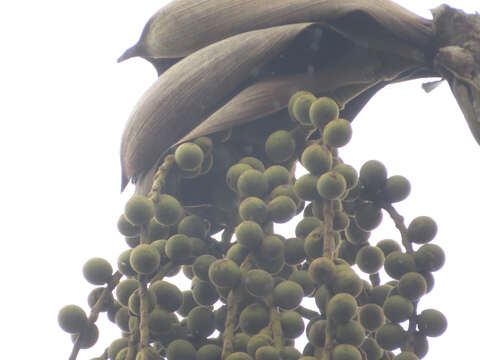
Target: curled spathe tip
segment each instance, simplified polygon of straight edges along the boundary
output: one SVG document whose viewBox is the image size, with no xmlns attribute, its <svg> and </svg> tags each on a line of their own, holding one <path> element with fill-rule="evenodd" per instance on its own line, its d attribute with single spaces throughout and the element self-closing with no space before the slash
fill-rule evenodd
<svg viewBox="0 0 480 360">
<path fill-rule="evenodd" d="M 124 61 L 133 57 L 140 56 L 140 52 L 138 46 L 138 44 L 135 44 L 135 45 L 129 48 L 117 59 L 117 63 L 123 62 Z"/>
</svg>

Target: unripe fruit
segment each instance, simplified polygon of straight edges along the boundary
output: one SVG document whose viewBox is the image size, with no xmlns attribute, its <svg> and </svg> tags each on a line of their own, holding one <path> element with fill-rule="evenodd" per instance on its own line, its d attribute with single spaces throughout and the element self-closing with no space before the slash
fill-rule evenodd
<svg viewBox="0 0 480 360">
<path fill-rule="evenodd" d="M 306 238 L 304 244 L 304 249 L 307 256 L 312 259 L 318 258 L 323 255 L 323 242 L 324 230 L 323 225 L 314 229 Z"/>
<path fill-rule="evenodd" d="M 147 223 L 153 218 L 154 214 L 154 206 L 153 202 L 148 198 L 143 196 L 137 195 L 133 195 L 128 201 L 125 206 L 124 214 L 128 221 L 134 225 L 142 225 Z"/>
<path fill-rule="evenodd" d="M 252 168 L 260 171 L 263 172 L 265 171 L 265 167 L 262 161 L 259 159 L 255 157 L 251 156 L 246 156 L 248 157 L 244 157 L 238 161 L 238 163 L 247 164 L 251 166 Z"/>
<path fill-rule="evenodd" d="M 189 237 L 185 235 L 181 234 L 175 234 L 168 239 L 165 248 L 166 255 L 174 262 L 180 264 L 189 258 L 192 254 L 193 249 L 193 245 Z"/>
<path fill-rule="evenodd" d="M 200 167 L 204 158 L 204 153 L 201 147 L 194 143 L 187 142 L 178 146 L 176 150 L 174 155 L 175 161 L 179 168 L 187 171 L 196 169 Z"/>
<path fill-rule="evenodd" d="M 248 334 L 256 334 L 263 328 L 268 325 L 269 321 L 269 313 L 267 308 L 262 304 L 258 303 L 254 303 L 249 305 L 240 313 L 239 320 L 239 324 L 241 329 Z"/>
<path fill-rule="evenodd" d="M 169 230 L 168 226 L 163 225 L 158 222 L 155 218 L 152 218 L 149 223 L 148 226 L 148 235 L 150 242 L 156 241 L 157 240 L 164 239 L 168 238 Z"/>
<path fill-rule="evenodd" d="M 102 285 L 108 282 L 111 278 L 113 270 L 109 262 L 102 258 L 92 258 L 85 263 L 83 267 L 83 274 L 86 280 L 90 283 L 96 285 Z"/>
<path fill-rule="evenodd" d="M 230 167 L 226 175 L 226 181 L 229 188 L 234 191 L 237 191 L 237 185 L 238 179 L 243 172 L 252 168 L 249 164 L 241 163 L 242 164 L 238 163 Z"/>
<path fill-rule="evenodd" d="M 349 269 L 344 271 L 336 271 L 334 277 L 335 279 L 333 283 L 333 289 L 335 293 L 347 293 L 355 297 L 357 297 L 361 292 L 363 288 L 363 283 L 361 279 L 353 270 Z"/>
<path fill-rule="evenodd" d="M 445 254 L 442 248 L 437 245 L 433 244 L 425 244 L 420 247 L 413 255 L 416 266 L 419 271 L 427 271 L 431 272 L 439 270 L 444 264 L 445 260 Z"/>
<path fill-rule="evenodd" d="M 288 131 L 282 130 L 278 130 L 271 134 L 267 139 L 265 145 L 265 151 L 268 158 L 274 162 L 279 163 L 289 160 L 294 154 L 296 145 L 293 137 Z"/>
<path fill-rule="evenodd" d="M 444 315 L 439 311 L 432 309 L 428 309 L 422 311 L 418 318 L 418 327 L 421 333 L 427 336 L 432 337 L 436 337 L 441 335 L 446 330 L 447 326 L 447 321 Z"/>
<path fill-rule="evenodd" d="M 281 282 L 274 288 L 273 295 L 274 303 L 284 309 L 289 310 L 295 309 L 300 303 L 304 295 L 302 287 L 296 283 L 292 281 L 287 280 Z"/>
<path fill-rule="evenodd" d="M 79 333 L 87 323 L 87 318 L 86 314 L 82 308 L 76 305 L 66 305 L 59 311 L 58 318 L 58 322 L 61 328 L 65 331 L 69 333 Z"/>
<path fill-rule="evenodd" d="M 258 254 L 264 259 L 275 259 L 283 256 L 284 252 L 284 242 L 279 236 L 275 235 L 269 235 L 265 236 L 258 250 Z"/>
<path fill-rule="evenodd" d="M 208 271 L 210 266 L 213 262 L 217 260 L 214 256 L 208 254 L 204 254 L 196 258 L 192 266 L 193 274 L 202 280 L 207 281 L 209 281 Z"/>
<path fill-rule="evenodd" d="M 270 190 L 272 190 L 280 185 L 284 185 L 289 184 L 291 176 L 289 171 L 286 167 L 278 165 L 273 165 L 268 168 L 264 171 L 264 175 L 267 180 L 268 185 Z"/>
<path fill-rule="evenodd" d="M 320 97 L 314 101 L 311 105 L 309 109 L 309 116 L 311 121 L 314 126 L 320 129 L 327 125 L 331 121 L 338 118 L 339 114 L 339 107 L 333 99 L 326 97 Z"/>
<path fill-rule="evenodd" d="M 239 244 L 248 249 L 255 249 L 261 244 L 264 237 L 264 233 L 260 225 L 253 221 L 243 221 L 236 227 L 235 232 L 236 237 Z"/>
<path fill-rule="evenodd" d="M 362 230 L 366 231 L 370 231 L 374 229 L 381 223 L 382 219 L 382 213 L 380 208 L 371 202 L 362 202 L 356 206 L 355 213 L 355 220 L 357 224 Z"/>
<path fill-rule="evenodd" d="M 184 217 L 177 226 L 177 233 L 186 235 L 190 237 L 194 237 L 202 239 L 205 237 L 208 230 L 208 225 L 205 220 L 198 216 L 194 215 Z"/>
<path fill-rule="evenodd" d="M 360 346 L 363 342 L 365 337 L 365 330 L 362 326 L 358 321 L 351 320 L 346 323 L 338 324 L 335 329 L 335 339 L 337 343 L 342 344 L 348 344 L 356 346 Z"/>
<path fill-rule="evenodd" d="M 336 295 L 331 298 L 327 305 L 327 317 L 337 322 L 342 323 L 349 322 L 347 321 L 351 320 L 356 313 L 357 309 L 357 304 L 355 299 L 352 295 L 345 293 L 341 293 Z"/>
<path fill-rule="evenodd" d="M 295 234 L 296 236 L 301 238 L 305 238 L 316 228 L 322 225 L 322 221 L 315 217 L 311 216 L 307 216 L 300 220 L 296 226 L 295 230 Z"/>
<path fill-rule="evenodd" d="M 370 331 L 374 331 L 385 323 L 385 318 L 382 307 L 374 303 L 370 303 L 363 306 L 359 309 L 359 320 L 364 328 Z"/>
<path fill-rule="evenodd" d="M 190 331 L 199 336 L 203 337 L 207 337 L 212 334 L 215 328 L 214 315 L 212 311 L 207 308 L 203 306 L 197 306 L 190 311 L 187 320 L 187 326 Z"/>
<path fill-rule="evenodd" d="M 290 220 L 296 213 L 297 208 L 295 203 L 290 197 L 282 195 L 283 196 L 278 196 L 271 200 L 267 205 L 267 212 L 268 218 L 276 223 L 284 223 Z"/>
<path fill-rule="evenodd" d="M 260 224 L 264 222 L 267 216 L 267 211 L 265 203 L 260 198 L 256 197 L 248 197 L 240 203 L 239 210 L 239 214 L 242 220 L 249 220 L 254 221 Z"/>
<path fill-rule="evenodd" d="M 387 274 L 394 279 L 400 279 L 402 275 L 408 272 L 412 272 L 416 270 L 416 267 L 414 259 L 412 255 L 408 253 L 403 253 L 395 251 L 389 254 L 385 259 L 384 268 Z"/>
<path fill-rule="evenodd" d="M 113 341 L 108 348 L 107 352 L 108 354 L 108 358 L 111 359 L 116 359 L 117 354 L 123 349 L 127 347 L 128 345 L 128 338 L 120 338 Z"/>
<path fill-rule="evenodd" d="M 400 325 L 394 323 L 390 323 L 382 326 L 376 332 L 375 338 L 379 346 L 385 350 L 393 350 L 400 347 L 404 342 L 406 335 L 405 331 L 403 329 Z"/>
<path fill-rule="evenodd" d="M 95 345 L 98 339 L 99 333 L 98 327 L 93 323 L 87 320 L 87 322 L 79 334 L 72 334 L 71 338 L 73 343 L 78 343 L 79 349 L 86 349 L 90 348 Z"/>
<path fill-rule="evenodd" d="M 294 186 L 294 190 L 298 197 L 303 200 L 308 201 L 314 200 L 314 199 L 318 198 L 317 185 L 318 179 L 316 176 L 309 174 L 305 174 L 296 180 Z"/>
<path fill-rule="evenodd" d="M 345 344 L 339 344 L 341 345 L 336 345 L 333 351 L 332 356 L 332 360 L 361 360 L 362 358 L 360 351 L 354 346 L 353 345 Z"/>
<path fill-rule="evenodd" d="M 385 284 L 384 285 L 380 285 L 372 288 L 372 289 L 369 294 L 370 303 L 371 302 L 380 306 L 383 306 L 385 300 L 393 288 L 391 285 Z"/>
<path fill-rule="evenodd" d="M 280 313 L 280 320 L 284 336 L 291 339 L 296 338 L 302 334 L 305 328 L 303 320 L 300 314 L 294 311 L 285 311 Z"/>
<path fill-rule="evenodd" d="M 242 352 L 246 353 L 247 351 L 247 345 L 250 338 L 251 337 L 247 334 L 240 332 L 238 332 L 233 336 L 232 341 L 233 348 L 233 352 Z"/>
<path fill-rule="evenodd" d="M 260 197 L 266 193 L 268 189 L 268 184 L 267 179 L 263 173 L 257 170 L 253 169 L 249 169 L 241 173 L 237 181 L 237 188 L 241 195 L 245 197 L 251 196 Z"/>
<path fill-rule="evenodd" d="M 383 187 L 386 181 L 387 177 L 387 171 L 384 165 L 380 162 L 376 160 L 370 160 L 363 164 L 360 170 L 359 175 L 359 182 L 364 185 L 367 189 L 376 191 Z"/>
<path fill-rule="evenodd" d="M 297 238 L 290 238 L 285 240 L 284 244 L 285 250 L 284 249 L 285 262 L 289 265 L 295 265 L 301 263 L 305 259 L 304 240 L 300 238 L 296 237 Z"/>
<path fill-rule="evenodd" d="M 150 286 L 150 290 L 156 295 L 157 303 L 159 307 L 168 311 L 173 312 L 177 310 L 182 306 L 184 299 L 182 292 L 175 285 L 163 280 L 157 280 Z"/>
<path fill-rule="evenodd" d="M 407 198 L 411 190 L 411 186 L 408 180 L 404 177 L 400 175 L 396 175 L 388 178 L 386 181 L 382 190 L 382 196 L 387 202 L 391 203 L 395 203 L 403 200 Z"/>
<path fill-rule="evenodd" d="M 241 264 L 248 254 L 250 250 L 244 247 L 239 244 L 233 244 L 235 245 L 231 246 L 227 252 L 226 257 L 227 258 L 233 261 L 238 265 L 242 265 Z"/>
<path fill-rule="evenodd" d="M 312 144 L 307 147 L 303 152 L 301 156 L 301 162 L 304 167 L 313 175 L 317 176 L 321 175 L 331 169 L 332 163 L 332 156 L 329 150 L 324 146 L 316 144 Z"/>
<path fill-rule="evenodd" d="M 125 279 L 127 280 L 123 280 L 117 285 L 116 290 L 116 295 L 117 299 L 120 303 L 121 304 L 128 307 L 128 302 L 130 297 L 133 293 L 135 290 L 139 288 L 140 284 L 137 279 Z"/>
<path fill-rule="evenodd" d="M 377 247 L 381 249 L 384 254 L 385 258 L 386 257 L 392 252 L 397 251 L 401 251 L 401 248 L 399 244 L 395 241 L 391 239 L 386 239 L 379 241 L 376 245 Z"/>
<path fill-rule="evenodd" d="M 385 315 L 390 321 L 395 322 L 401 322 L 406 320 L 412 315 L 414 308 L 412 302 L 405 298 L 399 295 L 388 296 L 383 306 L 383 310 Z"/>
<path fill-rule="evenodd" d="M 284 360 L 297 360 L 301 357 L 301 353 L 295 348 L 292 346 L 285 346 L 280 352 L 281 359 Z"/>
<path fill-rule="evenodd" d="M 183 215 L 183 208 L 181 204 L 173 196 L 166 194 L 161 194 L 158 199 L 158 201 L 155 205 L 155 217 L 158 222 L 164 225 L 172 225 L 176 224 L 180 220 Z"/>
<path fill-rule="evenodd" d="M 316 287 L 316 285 L 314 281 L 310 275 L 307 271 L 300 270 L 296 270 L 292 272 L 288 278 L 288 280 L 293 281 L 300 285 L 302 288 L 304 292 L 304 296 L 311 296 L 313 293 Z"/>
<path fill-rule="evenodd" d="M 300 123 L 306 125 L 311 124 L 309 113 L 310 107 L 312 103 L 317 99 L 312 93 L 304 91 L 299 91 L 290 98 L 288 107 L 291 118 L 296 120 Z"/>
<path fill-rule="evenodd" d="M 134 225 L 127 220 L 124 214 L 122 214 L 119 218 L 117 223 L 117 227 L 120 233 L 125 236 L 129 237 L 136 236 L 140 231 L 140 227 Z"/>
<path fill-rule="evenodd" d="M 408 227 L 407 232 L 407 237 L 408 241 L 419 244 L 424 244 L 430 242 L 435 236 L 437 232 L 437 226 L 434 220 L 427 216 L 419 216 L 412 220 Z"/>
<path fill-rule="evenodd" d="M 345 236 L 347 241 L 352 244 L 355 245 L 361 245 L 365 244 L 368 240 L 371 234 L 371 232 L 363 230 L 357 225 L 356 221 L 350 221 L 348 226 L 345 231 Z"/>
<path fill-rule="evenodd" d="M 173 320 L 171 314 L 165 310 L 156 308 L 149 314 L 149 319 L 148 324 L 151 331 L 159 333 L 164 333 L 170 330 L 172 325 Z"/>
<path fill-rule="evenodd" d="M 249 355 L 243 352 L 235 352 L 227 356 L 225 360 L 254 360 Z"/>
<path fill-rule="evenodd" d="M 357 253 L 356 258 L 356 262 L 360 270 L 368 274 L 373 274 L 378 272 L 382 267 L 384 263 L 385 259 L 384 255 L 381 249 L 377 247 L 373 246 L 363 246 Z"/>
<path fill-rule="evenodd" d="M 341 231 L 346 229 L 348 226 L 350 222 L 350 218 L 349 217 L 345 212 L 336 210 L 338 211 L 335 211 L 332 223 L 333 227 L 333 230 L 337 231 Z"/>
<path fill-rule="evenodd" d="M 344 119 L 336 119 L 329 122 L 325 127 L 323 131 L 323 139 L 325 143 L 329 146 L 338 148 L 346 145 L 350 140 L 352 136 L 352 130 L 350 122 Z"/>
<path fill-rule="evenodd" d="M 130 296 L 128 302 L 128 307 L 130 311 L 131 312 L 136 315 L 140 315 L 140 305 L 141 301 L 140 296 L 140 289 L 136 289 Z M 154 308 L 156 304 L 156 297 L 154 293 L 151 289 L 148 289 L 146 293 L 146 308 L 148 313 L 150 313 Z"/>
<path fill-rule="evenodd" d="M 168 360 L 196 360 L 196 351 L 193 345 L 189 342 L 185 340 L 179 339 L 180 340 L 175 340 L 170 343 L 167 348 L 166 353 Z"/>
<path fill-rule="evenodd" d="M 212 305 L 218 300 L 219 296 L 218 292 L 213 284 L 207 281 L 203 281 L 195 277 L 192 281 L 192 292 L 193 298 L 198 304 L 207 306 Z"/>
<path fill-rule="evenodd" d="M 379 346 L 374 338 L 369 338 L 364 339 L 366 340 L 361 345 L 362 350 L 365 352 L 367 360 L 379 360 L 381 359 L 383 354 L 384 354 L 384 350 Z"/>
<path fill-rule="evenodd" d="M 325 314 L 326 312 L 327 305 L 330 300 L 332 296 L 331 292 L 330 291 L 327 286 L 328 285 L 321 285 L 317 290 L 315 293 L 315 301 L 316 305 L 322 314 Z"/>
<path fill-rule="evenodd" d="M 215 285 L 219 287 L 232 288 L 236 286 L 239 282 L 241 278 L 241 273 L 240 268 L 234 261 L 227 259 L 220 259 L 215 261 L 210 265 L 208 274 L 211 282 Z"/>
<path fill-rule="evenodd" d="M 132 267 L 137 273 L 142 274 L 150 274 L 156 271 L 160 264 L 160 254 L 155 246 L 150 244 L 140 244 L 132 250 L 130 257 L 130 263 Z"/>
<path fill-rule="evenodd" d="M 327 320 L 313 320 L 314 322 L 308 327 L 307 328 L 309 341 L 314 345 L 318 347 L 323 347 L 325 343 L 326 330 L 327 324 Z"/>
<path fill-rule="evenodd" d="M 270 198 L 273 199 L 279 196 L 286 196 L 290 198 L 296 205 L 297 209 L 302 207 L 304 203 L 303 200 L 298 197 L 294 189 L 294 185 L 292 184 L 282 184 L 284 185 L 279 185 L 274 188 L 271 192 L 270 194 Z M 299 211 L 298 209 L 297 212 Z"/>
<path fill-rule="evenodd" d="M 272 339 L 268 336 L 263 334 L 259 334 L 253 336 L 249 338 L 249 340 L 247 344 L 247 353 L 252 356 L 254 356 L 256 352 L 257 349 L 263 346 L 269 345 L 273 343 Z"/>
<path fill-rule="evenodd" d="M 424 277 L 420 274 L 416 272 L 410 272 L 403 275 L 400 279 L 398 286 L 398 290 L 401 295 L 406 298 L 413 301 L 417 300 L 426 293 L 427 289 L 427 283 Z"/>
<path fill-rule="evenodd" d="M 196 359 L 199 360 L 221 360 L 221 356 L 222 348 L 221 349 L 218 345 L 212 344 L 206 344 L 199 348 L 197 352 Z"/>
<path fill-rule="evenodd" d="M 338 199 L 346 190 L 346 182 L 342 175 L 335 171 L 330 171 L 322 175 L 321 175 L 317 182 L 317 191 L 319 195 L 328 200 Z"/>
<path fill-rule="evenodd" d="M 129 320 L 129 311 L 127 307 L 121 306 L 121 307 L 116 313 L 114 319 L 115 324 L 123 331 L 128 332 L 129 330 L 129 324 L 128 326 Z"/>
<path fill-rule="evenodd" d="M 309 267 L 308 271 L 313 280 L 319 285 L 324 284 L 329 284 L 333 280 L 335 267 L 333 261 L 329 259 L 324 257 L 320 257 L 313 260 Z"/>
<path fill-rule="evenodd" d="M 103 287 L 97 287 L 90 292 L 87 298 L 87 302 L 90 308 L 94 309 L 92 308 L 95 306 L 105 290 L 105 288 Z M 107 311 L 114 306 L 114 301 L 113 296 L 111 292 L 107 291 L 101 303 L 101 305 L 99 305 L 99 311 L 101 312 L 105 312 Z"/>
<path fill-rule="evenodd" d="M 182 304 L 177 310 L 180 315 L 184 317 L 188 316 L 189 312 L 195 307 L 199 305 L 196 301 L 193 296 L 193 292 L 191 290 L 187 290 L 182 292 Z"/>
<path fill-rule="evenodd" d="M 280 360 L 280 354 L 278 350 L 275 347 L 271 346 L 263 346 L 259 348 L 258 348 L 255 353 L 255 359 L 258 360 Z"/>
<path fill-rule="evenodd" d="M 410 352 L 402 352 L 394 357 L 393 360 L 418 360 L 418 358 L 414 353 Z"/>
<path fill-rule="evenodd" d="M 347 189 L 350 189 L 357 185 L 358 181 L 358 176 L 357 172 L 355 168 L 349 165 L 342 163 L 335 165 L 333 169 L 334 170 L 340 173 L 345 179 L 347 185 Z"/>
<path fill-rule="evenodd" d="M 269 294 L 273 291 L 274 283 L 273 277 L 267 272 L 263 270 L 258 269 L 254 269 L 248 271 L 245 276 L 245 286 L 249 293 L 255 296 L 261 297 L 265 296 Z"/>
</svg>

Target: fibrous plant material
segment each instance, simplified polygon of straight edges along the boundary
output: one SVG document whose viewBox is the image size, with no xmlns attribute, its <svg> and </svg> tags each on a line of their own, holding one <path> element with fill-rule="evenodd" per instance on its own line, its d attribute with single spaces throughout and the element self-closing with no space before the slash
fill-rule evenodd
<svg viewBox="0 0 480 360">
<path fill-rule="evenodd" d="M 75 359 L 80 349 L 94 346 L 99 333 L 95 322 L 102 311 L 119 327 L 123 336 L 113 342 L 100 358 L 116 360 L 151 359 L 186 360 L 298 360 L 319 359 L 350 360 L 392 358 L 391 350 L 401 349 L 398 359 L 424 358 L 428 349 L 427 337 L 441 336 L 448 324 L 442 312 L 430 308 L 417 314 L 417 303 L 433 289 L 433 272 L 440 270 L 446 260 L 442 248 L 433 242 L 438 229 L 434 220 L 422 214 L 407 225 L 392 204 L 407 199 L 412 185 L 401 175 L 389 176 L 385 165 L 379 160 L 366 161 L 358 170 L 341 160 L 339 148 L 346 146 L 353 135 L 351 121 L 371 97 L 385 85 L 418 77 L 443 76 L 448 80 L 475 136 L 479 138 L 478 48 L 469 45 L 479 19 L 445 6 L 435 9 L 433 22 L 418 17 L 388 1 L 297 1 L 281 0 L 270 6 L 262 2 L 206 0 L 177 0 L 151 18 L 138 44 L 121 57 L 141 56 L 152 62 L 162 75 L 136 108 L 128 124 L 122 142 L 122 188 L 134 178 L 137 192 L 127 203 L 117 225 L 129 248 L 120 253 L 117 273 L 105 259 L 91 258 L 82 269 L 86 280 L 97 286 L 89 295 L 90 315 L 76 305 L 66 305 L 57 316 L 61 328 L 71 334 L 74 346 L 70 359 Z M 371 235 L 387 215 L 394 220 L 401 241 L 386 239 L 373 243 Z M 295 237 L 285 239 L 275 225 L 290 221 L 296 214 L 301 218 L 295 228 Z M 191 289 L 181 289 L 167 279 L 182 271 L 191 282 Z M 194 19 L 214 19 L 214 28 L 205 32 Z M 295 339 L 306 335 L 308 342 L 302 354 L 295 347 Z M 307 296 L 315 297 L 316 310 L 303 306 Z M 303 164 L 308 173 L 295 177 L 295 166 Z M 451 35 L 454 29 L 462 29 L 462 39 Z M 379 277 L 383 268 L 390 279 Z M 181 33 L 185 42 L 173 41 Z M 469 73 L 458 67 L 462 60 Z"/>
</svg>

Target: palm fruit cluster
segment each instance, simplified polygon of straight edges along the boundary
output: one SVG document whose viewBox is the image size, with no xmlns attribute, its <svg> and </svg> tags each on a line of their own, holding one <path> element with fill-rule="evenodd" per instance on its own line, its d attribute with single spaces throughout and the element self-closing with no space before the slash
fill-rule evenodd
<svg viewBox="0 0 480 360">
<path fill-rule="evenodd" d="M 433 273 L 443 267 L 445 256 L 441 248 L 432 242 L 437 232 L 437 224 L 429 216 L 417 216 L 406 226 L 392 204 L 406 199 L 411 189 L 408 180 L 400 175 L 388 176 L 386 167 L 376 159 L 365 162 L 358 171 L 339 157 L 338 149 L 346 145 L 353 134 L 349 121 L 339 118 L 339 109 L 334 100 L 302 91 L 292 96 L 287 111 L 297 126 L 286 129 L 277 129 L 262 136 L 244 137 L 244 147 L 258 149 L 248 156 L 241 152 L 227 167 L 216 150 L 239 140 L 234 134 L 238 129 L 184 143 L 172 150 L 156 174 L 157 179 L 177 178 L 194 180 L 213 173 L 212 202 L 201 207 L 184 204 L 181 197 L 166 193 L 160 185 L 147 196 L 134 195 L 127 203 L 118 221 L 118 230 L 125 238 L 128 248 L 119 255 L 116 273 L 106 260 L 99 258 L 88 259 L 83 269 L 84 279 L 96 286 L 89 295 L 90 315 L 76 305 L 68 305 L 60 310 L 58 321 L 63 330 L 71 334 L 74 344 L 73 359 L 79 349 L 94 346 L 99 334 L 95 321 L 102 311 L 121 333 L 97 359 L 126 360 L 306 360 L 321 359 L 344 360 L 416 360 L 424 357 L 428 350 L 428 338 L 442 335 L 447 325 L 444 315 L 436 309 L 419 310 L 419 300 L 433 289 Z M 386 213 L 399 230 L 399 239 L 373 240 L 372 232 L 382 221 Z M 276 231 L 275 225 L 291 221 L 295 216 L 295 237 L 286 238 Z M 174 277 L 181 271 L 191 281 L 190 288 L 181 289 Z M 295 165 L 298 161 L 307 171 L 295 178 Z M 308 297 L 314 300 L 316 308 L 307 308 L 303 300 Z"/>
</svg>

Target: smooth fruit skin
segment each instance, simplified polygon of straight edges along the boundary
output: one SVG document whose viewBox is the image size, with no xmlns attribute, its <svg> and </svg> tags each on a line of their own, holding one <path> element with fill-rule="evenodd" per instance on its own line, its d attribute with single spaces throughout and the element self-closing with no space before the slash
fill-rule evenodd
<svg viewBox="0 0 480 360">
<path fill-rule="evenodd" d="M 102 285 L 106 283 L 110 280 L 113 271 L 112 267 L 108 261 L 102 258 L 92 258 L 87 261 L 83 267 L 83 274 L 87 281 L 95 285 Z"/>
<path fill-rule="evenodd" d="M 339 107 L 333 99 L 326 97 L 320 97 L 311 104 L 309 111 L 309 116 L 312 123 L 317 128 L 321 129 L 325 126 L 331 121 L 338 118 L 339 114 Z"/>
<path fill-rule="evenodd" d="M 153 218 L 154 214 L 154 205 L 152 201 L 148 198 L 143 196 L 137 195 L 133 195 L 127 202 L 125 206 L 125 215 L 128 221 L 135 225 L 142 225 L 147 223 Z"/>
<path fill-rule="evenodd" d="M 61 328 L 65 331 L 72 334 L 80 332 L 83 328 L 87 322 L 87 318 L 86 314 L 82 308 L 76 305 L 66 305 L 59 311 L 58 318 L 58 322 Z"/>
</svg>

